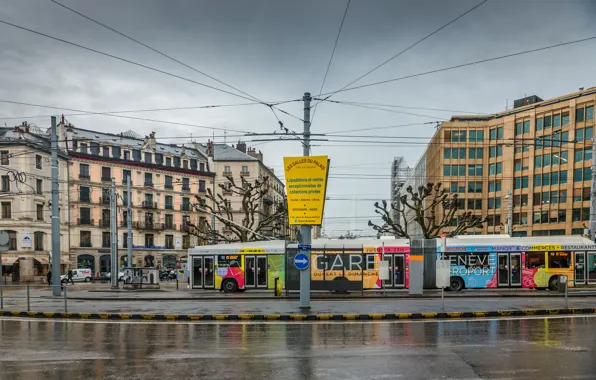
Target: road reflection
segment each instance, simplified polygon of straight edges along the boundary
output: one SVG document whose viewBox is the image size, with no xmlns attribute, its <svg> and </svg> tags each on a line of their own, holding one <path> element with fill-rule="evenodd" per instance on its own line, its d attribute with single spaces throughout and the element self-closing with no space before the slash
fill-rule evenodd
<svg viewBox="0 0 596 380">
<path fill-rule="evenodd" d="M 555 379 L 559 376 L 582 376 L 596 373 L 593 357 L 596 352 L 596 340 L 592 339 L 596 318 L 579 317 L 575 318 L 506 319 L 465 321 L 354 323 L 315 323 L 265 324 L 103 323 L 65 322 L 46 320 L 0 320 L 0 377 L 8 379 L 55 379 L 154 378 L 161 377 L 213 379 L 347 379 L 383 377 L 392 378 L 426 378 L 438 376 L 499 378 L 504 373 L 514 372 L 517 378 L 537 378 L 541 373 Z"/>
</svg>

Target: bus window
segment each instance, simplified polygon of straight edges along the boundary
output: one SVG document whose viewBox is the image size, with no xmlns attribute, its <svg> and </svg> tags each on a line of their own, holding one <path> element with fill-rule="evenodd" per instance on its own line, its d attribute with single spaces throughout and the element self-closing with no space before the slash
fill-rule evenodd
<svg viewBox="0 0 596 380">
<path fill-rule="evenodd" d="M 228 267 L 235 268 L 239 268 L 240 266 L 239 256 L 237 255 L 218 255 L 218 266 L 222 268 L 226 268 Z"/>
<path fill-rule="evenodd" d="M 526 267 L 530 269 L 537 268 L 545 268 L 545 259 L 544 252 L 529 252 L 531 253 L 526 253 Z"/>
<path fill-rule="evenodd" d="M 571 265 L 571 252 L 549 252 L 549 267 L 554 269 L 559 268 L 569 269 Z"/>
</svg>

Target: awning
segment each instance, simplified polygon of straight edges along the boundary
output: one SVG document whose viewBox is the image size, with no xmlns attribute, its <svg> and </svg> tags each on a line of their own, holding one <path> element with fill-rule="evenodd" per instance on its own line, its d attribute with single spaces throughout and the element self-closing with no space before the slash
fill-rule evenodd
<svg viewBox="0 0 596 380">
<path fill-rule="evenodd" d="M 2 255 L 2 265 L 12 265 L 17 261 L 19 257 L 17 255 L 3 254 Z"/>
<path fill-rule="evenodd" d="M 70 260 L 66 259 L 68 258 L 61 257 L 60 260 L 61 264 L 69 264 L 71 263 Z"/>
<path fill-rule="evenodd" d="M 41 264 L 49 264 L 49 258 L 47 257 L 41 257 L 37 256 L 33 258 Z"/>
</svg>

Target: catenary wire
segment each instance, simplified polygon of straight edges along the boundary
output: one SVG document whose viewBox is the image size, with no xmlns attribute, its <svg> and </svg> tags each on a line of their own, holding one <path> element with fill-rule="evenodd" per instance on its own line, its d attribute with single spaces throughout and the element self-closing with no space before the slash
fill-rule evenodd
<svg viewBox="0 0 596 380">
<path fill-rule="evenodd" d="M 319 94 L 322 95 L 327 95 L 325 99 L 328 99 L 337 93 L 343 91 L 351 85 L 357 82 L 380 68 L 414 47 L 426 40 L 457 21 L 481 6 L 489 0 L 485 0 L 480 3 L 476 5 L 462 14 L 448 22 L 424 37 L 391 57 L 367 72 L 363 74 L 338 90 L 327 94 Z"/>
</svg>

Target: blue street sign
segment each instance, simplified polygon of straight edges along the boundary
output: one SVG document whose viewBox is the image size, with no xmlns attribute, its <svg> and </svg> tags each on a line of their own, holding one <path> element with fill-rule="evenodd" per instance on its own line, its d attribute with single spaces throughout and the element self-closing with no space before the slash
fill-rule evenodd
<svg viewBox="0 0 596 380">
<path fill-rule="evenodd" d="M 309 266 L 310 259 L 308 255 L 302 253 L 298 253 L 294 258 L 294 264 L 297 269 L 302 270 L 306 270 Z"/>
<path fill-rule="evenodd" d="M 311 250 L 311 245 L 309 244 L 299 244 L 298 246 L 298 250 L 309 251 Z"/>
</svg>

